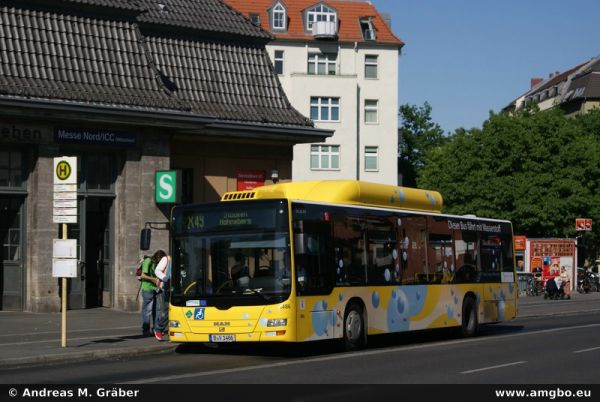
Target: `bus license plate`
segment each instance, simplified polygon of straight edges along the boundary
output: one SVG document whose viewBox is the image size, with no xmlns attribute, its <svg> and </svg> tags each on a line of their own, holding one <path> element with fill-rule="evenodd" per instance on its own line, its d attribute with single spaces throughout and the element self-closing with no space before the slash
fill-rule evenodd
<svg viewBox="0 0 600 402">
<path fill-rule="evenodd" d="M 235 335 L 227 334 L 228 335 L 222 334 L 213 334 L 215 335 L 210 335 L 210 342 L 235 342 Z"/>
</svg>

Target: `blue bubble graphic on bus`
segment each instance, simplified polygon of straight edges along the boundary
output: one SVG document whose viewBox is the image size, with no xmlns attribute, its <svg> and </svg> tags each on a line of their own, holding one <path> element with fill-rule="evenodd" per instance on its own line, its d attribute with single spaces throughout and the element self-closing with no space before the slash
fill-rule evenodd
<svg viewBox="0 0 600 402">
<path fill-rule="evenodd" d="M 374 291 L 372 294 L 372 304 L 374 308 L 378 308 L 380 300 L 380 299 L 379 295 L 377 291 Z"/>
<path fill-rule="evenodd" d="M 409 330 L 409 320 L 411 307 L 410 305 L 409 298 L 401 288 L 396 292 L 392 292 L 392 297 L 390 298 L 387 310 L 387 321 L 388 331 L 396 332 Z"/>
<path fill-rule="evenodd" d="M 397 309 L 399 314 L 402 315 L 404 312 L 407 306 L 406 305 L 406 300 L 403 298 L 397 298 Z"/>
<path fill-rule="evenodd" d="M 514 290 L 514 284 L 511 282 L 508 287 L 509 287 L 509 293 L 512 294 L 513 294 Z"/>
<path fill-rule="evenodd" d="M 505 319 L 505 304 L 504 300 L 500 300 L 497 302 L 498 314 L 498 320 L 502 321 L 503 320 Z"/>
<path fill-rule="evenodd" d="M 451 306 L 447 306 L 447 315 L 449 319 L 453 319 L 454 317 L 454 310 Z"/>
<path fill-rule="evenodd" d="M 261 326 L 266 327 L 268 322 L 268 319 L 266 318 L 261 318 L 259 322 Z"/>
<path fill-rule="evenodd" d="M 343 293 L 341 291 L 338 296 L 340 302 L 341 300 L 342 302 L 344 295 L 343 297 Z"/>
<path fill-rule="evenodd" d="M 329 315 L 330 319 L 329 322 L 332 327 L 335 326 L 336 322 L 336 316 L 335 311 L 331 310 Z"/>
<path fill-rule="evenodd" d="M 399 193 L 399 203 L 404 203 L 405 201 L 405 194 L 403 190 L 400 190 Z"/>
<path fill-rule="evenodd" d="M 412 316 L 419 314 L 423 308 L 427 297 L 427 286 L 421 285 L 416 286 L 407 286 L 399 289 L 399 291 L 404 293 L 408 300 L 410 308 L 409 315 Z"/>
<path fill-rule="evenodd" d="M 326 311 L 326 306 L 327 304 L 325 300 L 316 302 L 312 313 L 312 323 L 314 331 L 316 335 L 321 336 L 326 333 L 326 330 L 328 322 L 328 315 Z"/>
</svg>

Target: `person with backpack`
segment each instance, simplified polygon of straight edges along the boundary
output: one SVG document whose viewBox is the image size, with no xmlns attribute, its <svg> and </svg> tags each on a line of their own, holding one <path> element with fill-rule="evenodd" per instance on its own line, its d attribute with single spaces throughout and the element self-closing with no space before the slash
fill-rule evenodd
<svg viewBox="0 0 600 402">
<path fill-rule="evenodd" d="M 162 250 L 157 250 L 153 256 L 152 259 L 155 264 L 154 274 L 157 280 L 156 284 L 157 288 L 157 318 L 154 330 L 154 335 L 157 340 L 163 341 L 166 334 L 168 320 L 169 294 L 170 287 L 169 282 L 171 270 L 171 258 Z"/>
<path fill-rule="evenodd" d="M 141 281 L 140 288 L 142 296 L 142 307 L 141 311 L 142 315 L 142 336 L 153 336 L 153 328 L 151 332 L 151 324 L 156 328 L 157 322 L 157 299 L 159 295 L 157 293 L 157 279 L 154 273 L 155 267 L 156 265 L 150 256 L 144 256 L 140 264 L 141 271 L 137 277 Z"/>
</svg>

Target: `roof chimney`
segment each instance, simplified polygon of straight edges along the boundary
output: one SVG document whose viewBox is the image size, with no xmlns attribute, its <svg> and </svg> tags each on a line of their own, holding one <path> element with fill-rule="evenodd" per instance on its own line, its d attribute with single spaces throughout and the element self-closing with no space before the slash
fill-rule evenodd
<svg viewBox="0 0 600 402">
<path fill-rule="evenodd" d="M 381 13 L 381 16 L 384 21 L 388 27 L 389 28 L 391 29 L 392 28 L 391 23 L 392 25 L 392 20 L 391 15 L 390 13 L 384 12 L 385 13 Z"/>
<path fill-rule="evenodd" d="M 539 84 L 539 83 L 543 81 L 543 78 L 531 78 L 530 81 L 530 87 L 532 88 Z"/>
</svg>

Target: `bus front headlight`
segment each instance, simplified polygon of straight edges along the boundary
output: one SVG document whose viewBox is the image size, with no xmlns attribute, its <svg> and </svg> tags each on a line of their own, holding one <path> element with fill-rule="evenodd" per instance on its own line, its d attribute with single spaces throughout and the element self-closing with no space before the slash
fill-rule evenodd
<svg viewBox="0 0 600 402">
<path fill-rule="evenodd" d="M 169 321 L 169 327 L 174 328 L 179 328 L 180 326 L 180 325 L 179 321 L 171 320 L 173 321 Z"/>
</svg>

